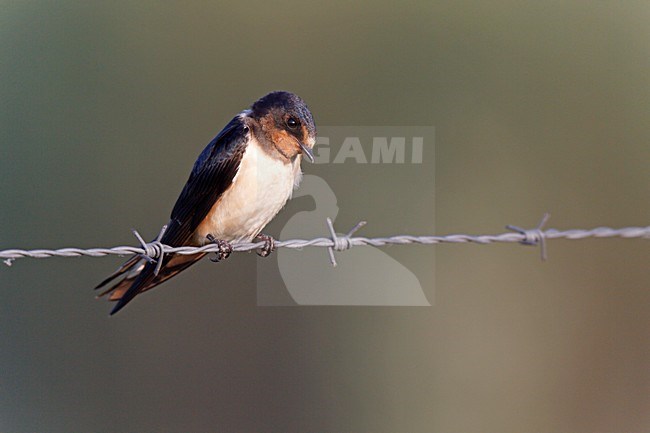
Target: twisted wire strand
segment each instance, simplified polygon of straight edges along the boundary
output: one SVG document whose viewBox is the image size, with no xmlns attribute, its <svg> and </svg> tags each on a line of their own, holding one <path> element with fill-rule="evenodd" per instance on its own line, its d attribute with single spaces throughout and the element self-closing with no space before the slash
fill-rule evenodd
<svg viewBox="0 0 650 433">
<path fill-rule="evenodd" d="M 601 227 L 590 229 L 573 229 L 565 230 L 549 229 L 543 230 L 542 227 L 549 218 L 546 214 L 536 228 L 527 230 L 516 226 L 506 226 L 513 231 L 497 234 L 480 235 L 460 234 L 418 236 L 414 235 L 399 235 L 384 237 L 351 237 L 354 233 L 364 225 L 365 221 L 359 223 L 345 235 L 336 234 L 331 219 L 326 219 L 330 236 L 311 239 L 294 239 L 274 242 L 276 248 L 300 249 L 310 247 L 321 247 L 328 248 L 330 262 L 336 267 L 335 251 L 343 251 L 355 246 L 366 246 L 381 247 L 389 245 L 432 245 L 446 243 L 472 243 L 481 244 L 504 243 L 518 243 L 526 245 L 541 245 L 542 261 L 546 258 L 545 244 L 547 240 L 557 239 L 578 240 L 589 238 L 607 238 L 618 237 L 627 239 L 636 238 L 650 239 L 650 226 L 617 228 Z M 160 240 L 166 227 L 165 226 L 154 242 L 146 243 L 138 233 L 133 231 L 142 246 L 119 246 L 107 248 L 88 248 L 34 249 L 30 250 L 18 249 L 9 249 L 0 251 L 0 257 L 9 267 L 15 259 L 26 258 L 73 257 L 102 257 L 110 255 L 126 256 L 136 254 L 160 265 L 163 261 L 157 260 L 165 254 L 172 253 L 184 255 L 221 252 L 221 246 L 214 244 L 209 244 L 199 247 L 190 246 L 174 247 L 162 244 Z M 232 244 L 232 251 L 239 252 L 256 250 L 264 247 L 265 242 L 243 242 Z"/>
</svg>

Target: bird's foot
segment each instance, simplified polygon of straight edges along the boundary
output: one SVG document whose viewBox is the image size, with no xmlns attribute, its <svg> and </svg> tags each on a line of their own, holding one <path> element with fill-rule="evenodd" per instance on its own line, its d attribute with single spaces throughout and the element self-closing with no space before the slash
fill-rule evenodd
<svg viewBox="0 0 650 433">
<path fill-rule="evenodd" d="M 218 246 L 220 251 L 215 252 L 215 257 L 209 259 L 213 262 L 219 262 L 224 260 L 228 258 L 233 251 L 232 246 L 228 241 L 217 239 L 209 233 L 206 237 L 208 241 Z"/>
<path fill-rule="evenodd" d="M 255 238 L 264 241 L 264 246 L 256 253 L 261 257 L 268 257 L 276 249 L 275 245 L 275 241 L 273 237 L 264 234 L 260 234 Z"/>
</svg>

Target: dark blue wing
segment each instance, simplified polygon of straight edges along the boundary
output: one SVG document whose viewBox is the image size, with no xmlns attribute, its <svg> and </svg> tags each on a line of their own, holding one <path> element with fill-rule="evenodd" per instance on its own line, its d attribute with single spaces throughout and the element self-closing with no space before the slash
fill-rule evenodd
<svg viewBox="0 0 650 433">
<path fill-rule="evenodd" d="M 210 142 L 202 152 L 195 163 L 189 178 L 174 207 L 171 214 L 171 219 L 162 240 L 165 245 L 180 246 L 185 244 L 219 198 L 230 186 L 239 168 L 248 138 L 247 128 L 241 118 L 237 116 Z"/>
</svg>

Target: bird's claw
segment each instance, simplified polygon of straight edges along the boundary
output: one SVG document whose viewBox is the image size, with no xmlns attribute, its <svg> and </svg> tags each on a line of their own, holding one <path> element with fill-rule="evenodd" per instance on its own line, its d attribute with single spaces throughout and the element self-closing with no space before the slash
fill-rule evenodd
<svg viewBox="0 0 650 433">
<path fill-rule="evenodd" d="M 223 240 L 214 238 L 210 233 L 206 237 L 210 242 L 218 246 L 219 250 L 218 252 L 215 252 L 215 257 L 209 259 L 213 262 L 219 262 L 224 260 L 228 258 L 233 251 L 232 246 L 228 241 Z"/>
<path fill-rule="evenodd" d="M 256 238 L 263 241 L 265 245 L 256 253 L 261 257 L 268 257 L 276 249 L 275 245 L 275 241 L 273 237 L 263 234 L 259 234 Z"/>
</svg>

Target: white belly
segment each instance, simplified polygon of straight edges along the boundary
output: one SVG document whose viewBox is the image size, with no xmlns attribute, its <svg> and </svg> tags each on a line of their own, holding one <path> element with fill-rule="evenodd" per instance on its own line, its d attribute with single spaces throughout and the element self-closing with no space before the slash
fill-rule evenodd
<svg viewBox="0 0 650 433">
<path fill-rule="evenodd" d="M 206 244 L 206 237 L 209 233 L 216 238 L 231 241 L 250 241 L 260 232 L 281 209 L 290 197 L 301 176 L 299 156 L 292 162 L 272 157 L 261 148 L 257 141 L 253 139 L 249 144 L 242 158 L 239 170 L 231 187 L 226 190 L 197 229 L 194 238 L 196 244 Z"/>
</svg>

